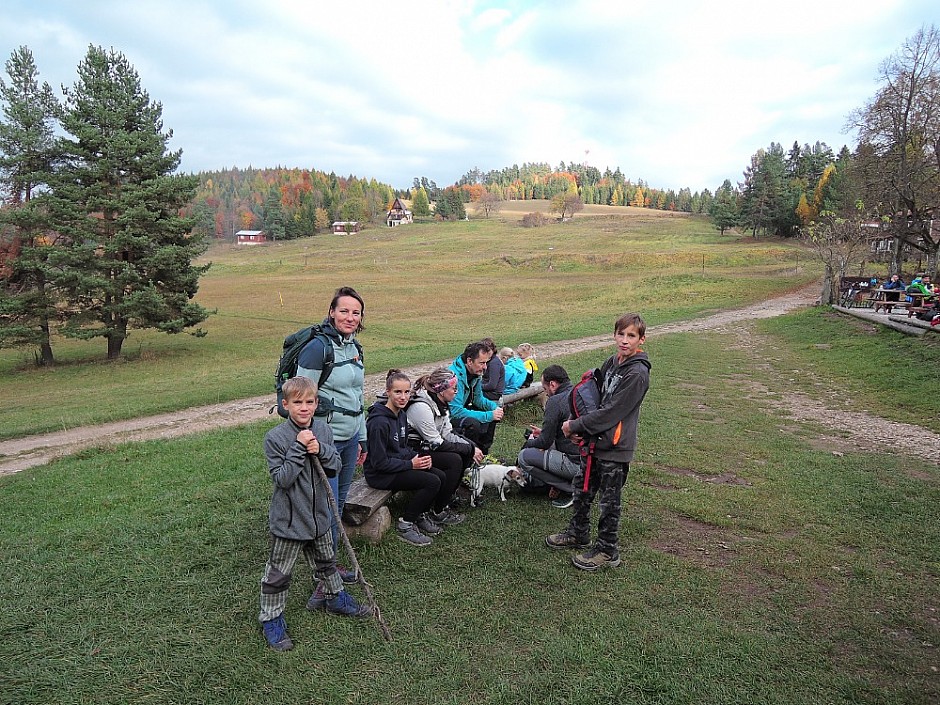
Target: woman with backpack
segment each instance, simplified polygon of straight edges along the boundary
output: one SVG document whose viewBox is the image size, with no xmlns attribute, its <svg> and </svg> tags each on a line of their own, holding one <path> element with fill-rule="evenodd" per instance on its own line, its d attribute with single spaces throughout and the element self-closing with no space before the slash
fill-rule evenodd
<svg viewBox="0 0 940 705">
<path fill-rule="evenodd" d="M 456 394 L 457 377 L 451 370 L 441 367 L 419 378 L 414 382 L 412 399 L 406 409 L 408 424 L 408 446 L 414 450 L 428 449 L 434 466 L 444 471 L 446 478 L 445 490 L 449 490 L 448 502 L 453 495 L 465 471 L 474 462 L 480 463 L 483 459 L 483 451 L 472 442 L 454 431 L 450 419 L 449 404 Z M 432 514 L 432 519 L 439 524 L 453 524 L 462 522 L 464 517 L 446 506 Z"/>
<path fill-rule="evenodd" d="M 386 379 L 386 391 L 370 408 L 367 421 L 369 428 L 369 452 L 364 468 L 364 478 L 371 488 L 411 492 L 396 526 L 400 539 L 414 546 L 430 545 L 433 536 L 441 534 L 444 525 L 460 523 L 463 518 L 446 511 L 447 503 L 452 495 L 455 484 L 452 479 L 443 469 L 436 467 L 426 448 L 416 452 L 409 447 L 407 441 L 407 420 L 405 409 L 411 399 L 411 381 L 401 370 L 390 370 Z"/>
<path fill-rule="evenodd" d="M 364 409 L 364 369 L 362 348 L 355 336 L 363 330 L 364 300 L 352 287 L 340 287 L 336 291 L 330 304 L 327 317 L 321 325 L 321 331 L 303 348 L 298 358 L 297 374 L 311 378 L 318 386 L 318 404 L 317 415 L 325 418 L 333 433 L 335 445 L 343 465 L 337 475 L 329 480 L 341 516 L 357 465 L 365 463 L 367 442 Z M 355 582 L 358 576 L 341 566 L 337 566 L 344 582 Z M 334 547 L 338 540 L 338 527 L 333 526 Z"/>
</svg>

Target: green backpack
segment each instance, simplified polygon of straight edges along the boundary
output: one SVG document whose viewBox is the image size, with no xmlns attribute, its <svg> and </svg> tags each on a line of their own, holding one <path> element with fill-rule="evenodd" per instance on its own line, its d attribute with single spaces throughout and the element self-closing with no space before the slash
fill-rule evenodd
<svg viewBox="0 0 940 705">
<path fill-rule="evenodd" d="M 277 398 L 276 410 L 281 417 L 287 418 L 288 414 L 282 403 L 282 387 L 284 382 L 297 374 L 299 356 L 304 348 L 317 337 L 322 338 L 324 345 L 324 353 L 323 366 L 317 385 L 318 389 L 322 388 L 335 366 L 334 361 L 334 351 L 332 342 L 322 329 L 322 324 L 315 324 L 299 330 L 286 337 L 283 343 L 283 350 L 275 372 L 275 390 Z M 327 416 L 334 410 L 346 413 L 346 411 L 325 403 L 321 400 L 316 412 L 316 416 Z M 353 339 L 361 361 L 363 358 L 363 349 L 358 340 Z"/>
</svg>

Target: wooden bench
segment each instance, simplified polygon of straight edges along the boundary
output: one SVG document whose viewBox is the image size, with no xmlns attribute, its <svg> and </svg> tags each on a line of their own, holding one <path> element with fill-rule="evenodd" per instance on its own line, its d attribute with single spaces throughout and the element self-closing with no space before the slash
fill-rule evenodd
<svg viewBox="0 0 940 705">
<path fill-rule="evenodd" d="M 936 313 L 940 313 L 940 308 L 935 307 L 931 306 L 930 307 L 924 306 L 914 306 L 913 304 L 908 307 L 907 315 L 909 319 L 916 315 L 922 313 L 929 311 L 932 311 Z"/>
<path fill-rule="evenodd" d="M 389 490 L 376 489 L 369 486 L 362 476 L 353 481 L 350 487 L 343 510 L 343 523 L 355 526 L 359 526 L 365 523 L 380 507 L 384 506 L 394 493 Z"/>
<path fill-rule="evenodd" d="M 909 309 L 914 305 L 910 302 L 902 301 L 877 300 L 873 302 L 873 309 L 875 313 L 878 313 L 880 309 L 885 309 L 887 313 L 891 313 L 893 308 Z"/>
</svg>

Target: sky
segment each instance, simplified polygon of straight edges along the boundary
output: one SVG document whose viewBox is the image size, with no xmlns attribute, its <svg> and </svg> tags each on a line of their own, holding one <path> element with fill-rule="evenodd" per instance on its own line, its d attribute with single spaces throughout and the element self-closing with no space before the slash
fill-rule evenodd
<svg viewBox="0 0 940 705">
<path fill-rule="evenodd" d="M 162 103 L 164 127 L 174 130 L 170 149 L 182 149 L 181 172 L 231 168 L 298 167 L 374 179 L 397 188 L 410 187 L 417 176 L 448 186 L 475 167 L 484 172 L 526 162 L 586 163 L 602 170 L 620 168 L 626 177 L 662 189 L 714 190 L 726 179 L 739 183 L 753 153 L 775 141 L 781 145 L 827 143 L 834 151 L 855 145 L 854 133 L 845 130 L 849 115 L 877 93 L 880 65 L 923 25 L 940 25 L 938 0 L 789 0 L 726 0 L 720 4 L 690 0 L 414 0 L 400 5 L 374 0 L 224 0 L 5 0 L 0 19 L 0 51 L 5 61 L 18 46 L 30 47 L 42 79 L 61 95 L 61 85 L 71 86 L 90 44 L 120 51 L 133 65 L 151 99 Z"/>
</svg>

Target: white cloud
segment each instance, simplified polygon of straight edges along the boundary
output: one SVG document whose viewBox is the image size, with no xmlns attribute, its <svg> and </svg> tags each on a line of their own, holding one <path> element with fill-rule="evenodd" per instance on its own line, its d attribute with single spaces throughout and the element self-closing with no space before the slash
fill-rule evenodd
<svg viewBox="0 0 940 705">
<path fill-rule="evenodd" d="M 475 165 L 485 171 L 527 161 L 588 161 L 660 187 L 714 188 L 726 178 L 738 181 L 752 154 L 772 142 L 826 142 L 836 150 L 852 137 L 841 132 L 848 113 L 875 92 L 878 65 L 923 23 L 940 24 L 940 6 L 929 0 L 886 0 L 865 8 L 852 1 L 769 3 L 729 0 L 719 6 L 684 0 L 663 4 L 585 0 L 533 4 L 517 0 L 419 0 L 397 9 L 377 0 L 339 3 L 171 0 L 129 3 L 116 0 L 26 2 L 11 0 L 0 17 L 0 49 L 30 45 L 45 81 L 70 84 L 89 44 L 117 48 L 136 66 L 151 97 L 163 103 L 166 126 L 175 129 L 174 148 L 183 148 L 183 169 L 200 170 L 233 166 L 302 166 L 374 178 L 402 187 L 423 174 L 441 183 L 451 183 Z"/>
</svg>

